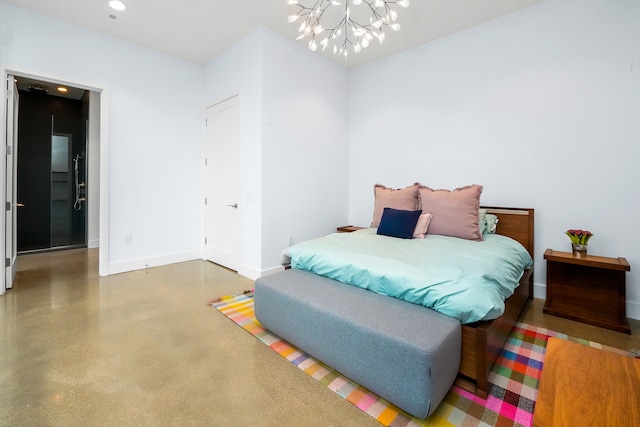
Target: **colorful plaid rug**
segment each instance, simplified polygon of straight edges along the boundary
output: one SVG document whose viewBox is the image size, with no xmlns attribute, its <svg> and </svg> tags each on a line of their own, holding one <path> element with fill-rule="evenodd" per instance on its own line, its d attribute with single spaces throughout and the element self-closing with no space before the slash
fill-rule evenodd
<svg viewBox="0 0 640 427">
<path fill-rule="evenodd" d="M 482 399 L 454 385 L 434 413 L 427 420 L 414 418 L 401 410 L 286 342 L 262 327 L 255 317 L 252 292 L 214 299 L 208 302 L 230 319 L 308 374 L 386 426 L 518 426 L 531 426 L 546 344 L 549 337 L 556 337 L 624 354 L 626 352 L 589 341 L 575 338 L 550 330 L 522 323 L 516 324 L 489 376 L 490 392 L 487 399 Z"/>
</svg>

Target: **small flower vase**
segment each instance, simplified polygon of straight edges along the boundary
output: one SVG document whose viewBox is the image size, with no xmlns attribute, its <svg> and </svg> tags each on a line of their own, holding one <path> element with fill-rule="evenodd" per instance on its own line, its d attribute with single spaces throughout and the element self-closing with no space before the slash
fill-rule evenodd
<svg viewBox="0 0 640 427">
<path fill-rule="evenodd" d="M 587 256 L 587 251 L 588 245 L 584 244 L 573 244 L 572 242 L 572 252 L 574 257 L 581 258 L 586 258 Z"/>
</svg>

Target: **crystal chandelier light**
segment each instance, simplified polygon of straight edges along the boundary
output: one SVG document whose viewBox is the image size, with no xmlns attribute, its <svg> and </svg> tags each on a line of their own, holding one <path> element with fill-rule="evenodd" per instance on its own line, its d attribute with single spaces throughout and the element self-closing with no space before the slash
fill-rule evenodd
<svg viewBox="0 0 640 427">
<path fill-rule="evenodd" d="M 309 37 L 308 48 L 316 52 L 319 46 L 323 52 L 330 46 L 334 55 L 344 56 L 346 61 L 350 49 L 357 54 L 364 48 L 368 47 L 375 37 L 381 45 L 385 39 L 384 29 L 389 28 L 397 32 L 402 26 L 396 22 L 398 14 L 393 8 L 396 4 L 406 9 L 410 4 L 409 0 L 337 0 L 288 0 L 288 4 L 298 8 L 297 12 L 288 17 L 288 22 L 292 23 L 301 20 L 298 30 L 300 34 L 297 40 Z"/>
</svg>

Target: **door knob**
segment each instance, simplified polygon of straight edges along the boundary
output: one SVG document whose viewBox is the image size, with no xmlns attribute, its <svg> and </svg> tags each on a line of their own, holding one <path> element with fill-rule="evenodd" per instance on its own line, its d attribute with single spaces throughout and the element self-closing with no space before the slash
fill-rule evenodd
<svg viewBox="0 0 640 427">
<path fill-rule="evenodd" d="M 235 209 L 239 208 L 238 207 L 238 204 L 236 203 L 232 204 L 232 205 L 230 204 L 226 206 L 231 207 Z"/>
<path fill-rule="evenodd" d="M 23 207 L 26 206 L 22 203 L 16 203 L 16 206 L 19 207 Z"/>
</svg>

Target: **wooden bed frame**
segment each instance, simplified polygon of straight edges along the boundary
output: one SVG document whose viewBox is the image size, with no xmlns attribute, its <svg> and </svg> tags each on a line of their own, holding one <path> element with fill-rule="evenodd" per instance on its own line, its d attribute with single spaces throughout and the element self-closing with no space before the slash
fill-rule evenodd
<svg viewBox="0 0 640 427">
<path fill-rule="evenodd" d="M 505 313 L 500 317 L 491 321 L 484 321 L 462 326 L 462 351 L 461 364 L 456 385 L 461 387 L 483 398 L 488 395 L 488 378 L 490 370 L 501 351 L 514 325 L 517 321 L 528 300 L 533 299 L 533 267 L 526 271 L 513 295 L 506 300 Z M 488 213 L 497 215 L 498 219 L 497 233 L 511 238 L 522 244 L 534 258 L 534 210 L 530 209 L 491 207 L 484 207 Z"/>
<path fill-rule="evenodd" d="M 520 282 L 513 295 L 505 301 L 505 313 L 497 319 L 462 325 L 462 339 L 461 364 L 455 384 L 483 398 L 487 398 L 489 385 L 488 378 L 489 372 L 501 351 L 514 325 L 517 321 L 528 300 L 533 299 L 533 265 L 530 269 L 526 270 Z M 511 238 L 522 244 L 528 251 L 532 258 L 534 257 L 534 209 L 526 208 L 496 207 L 483 207 L 488 213 L 495 214 L 498 218 L 497 233 Z M 285 270 L 291 267 L 285 265 Z"/>
</svg>

